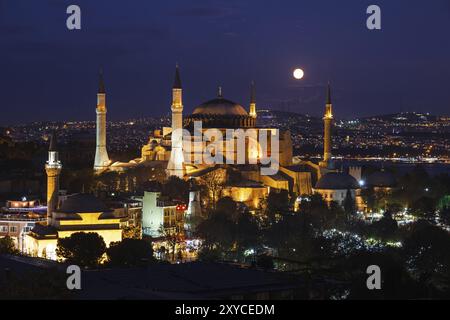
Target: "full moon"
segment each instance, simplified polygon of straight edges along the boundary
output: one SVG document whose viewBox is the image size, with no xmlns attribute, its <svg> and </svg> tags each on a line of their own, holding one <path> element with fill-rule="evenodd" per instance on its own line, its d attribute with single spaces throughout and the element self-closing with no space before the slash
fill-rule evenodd
<svg viewBox="0 0 450 320">
<path fill-rule="evenodd" d="M 293 73 L 294 78 L 297 79 L 302 79 L 304 76 L 304 72 L 303 70 L 298 68 L 299 69 L 295 69 Z"/>
</svg>

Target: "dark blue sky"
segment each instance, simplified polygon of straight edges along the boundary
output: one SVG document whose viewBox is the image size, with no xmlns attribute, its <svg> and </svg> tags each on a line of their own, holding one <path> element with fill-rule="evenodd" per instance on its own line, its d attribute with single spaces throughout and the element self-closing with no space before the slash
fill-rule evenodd
<svg viewBox="0 0 450 320">
<path fill-rule="evenodd" d="M 196 105 L 215 96 L 217 86 L 222 84 L 225 97 L 247 106 L 249 98 L 249 84 L 252 79 L 256 81 L 258 107 L 280 108 L 316 115 L 322 114 L 325 91 L 323 87 L 330 78 L 332 84 L 336 117 L 350 117 L 401 111 L 421 111 L 436 114 L 449 114 L 450 104 L 450 0 L 378 0 L 252 1 L 248 0 L 198 1 L 177 0 L 165 1 L 133 0 L 124 1 L 102 0 L 0 0 L 0 90 L 1 124 L 27 122 L 37 120 L 94 120 L 98 69 L 103 65 L 107 92 L 108 117 L 115 120 L 164 114 L 170 110 L 170 91 L 176 62 L 180 63 L 186 112 L 190 112 Z M 66 7 L 77 3 L 82 9 L 82 31 L 66 30 Z M 366 7 L 377 3 L 382 9 L 382 31 L 366 30 Z M 306 76 L 301 82 L 292 79 L 292 70 L 298 66 L 305 70 Z"/>
</svg>

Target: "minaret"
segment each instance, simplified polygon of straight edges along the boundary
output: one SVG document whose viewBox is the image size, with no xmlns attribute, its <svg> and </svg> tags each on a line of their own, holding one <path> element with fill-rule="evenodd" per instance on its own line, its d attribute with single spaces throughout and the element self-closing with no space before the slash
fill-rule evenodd
<svg viewBox="0 0 450 320">
<path fill-rule="evenodd" d="M 48 154 L 48 160 L 46 163 L 45 168 L 47 175 L 47 225 L 52 225 L 52 215 L 56 208 L 58 204 L 59 186 L 59 178 L 62 167 L 62 165 L 58 158 L 57 144 L 56 139 L 56 135 L 54 131 L 51 137 L 49 149 Z"/>
<path fill-rule="evenodd" d="M 100 172 L 106 169 L 110 163 L 106 147 L 106 115 L 107 111 L 106 106 L 106 96 L 102 69 L 99 76 L 99 89 L 97 94 L 96 121 L 96 152 L 95 156 L 94 169 L 96 172 Z"/>
<path fill-rule="evenodd" d="M 171 150 L 170 159 L 168 164 L 167 171 L 168 176 L 176 176 L 182 179 L 184 175 L 183 162 L 184 164 L 183 145 L 183 136 L 182 131 L 183 127 L 182 110 L 183 112 L 182 97 L 182 89 L 179 68 L 177 64 L 176 69 L 175 78 L 172 90 L 172 104 L 171 108 L 172 112 L 172 119 Z"/>
<path fill-rule="evenodd" d="M 250 103 L 249 114 L 252 118 L 256 119 L 257 115 L 256 110 L 256 102 L 255 89 L 255 85 L 253 80 L 251 83 L 251 90 Z"/>
<path fill-rule="evenodd" d="M 332 167 L 332 162 L 331 160 L 332 156 L 331 152 L 332 144 L 332 140 L 331 135 L 333 120 L 332 108 L 331 95 L 330 83 L 328 83 L 327 90 L 326 110 L 323 118 L 324 122 L 324 151 L 323 160 L 319 166 L 331 169 Z"/>
</svg>

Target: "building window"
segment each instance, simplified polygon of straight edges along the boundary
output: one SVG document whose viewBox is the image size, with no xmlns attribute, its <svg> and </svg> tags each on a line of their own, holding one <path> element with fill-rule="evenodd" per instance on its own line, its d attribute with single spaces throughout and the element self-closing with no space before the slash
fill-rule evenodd
<svg viewBox="0 0 450 320">
<path fill-rule="evenodd" d="M 15 226 L 10 226 L 9 230 L 11 230 L 9 231 L 13 233 L 17 232 L 17 227 Z"/>
<path fill-rule="evenodd" d="M 23 231 L 25 233 L 27 233 L 31 231 L 32 227 L 27 227 L 29 226 L 25 227 L 24 226 Z"/>
<path fill-rule="evenodd" d="M 0 226 L 0 232 L 6 232 L 4 233 L 8 232 L 8 226 Z"/>
</svg>

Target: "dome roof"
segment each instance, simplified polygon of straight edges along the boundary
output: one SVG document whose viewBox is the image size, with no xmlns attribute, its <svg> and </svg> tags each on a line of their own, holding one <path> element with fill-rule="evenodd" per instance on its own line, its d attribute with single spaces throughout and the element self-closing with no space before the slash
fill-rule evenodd
<svg viewBox="0 0 450 320">
<path fill-rule="evenodd" d="M 236 103 L 221 97 L 208 101 L 195 108 L 192 115 L 210 115 L 231 116 L 248 116 L 248 112 L 240 105 Z"/>
<path fill-rule="evenodd" d="M 331 172 L 324 175 L 320 178 L 316 184 L 315 189 L 328 190 L 333 190 L 354 189 L 359 189 L 359 185 L 356 179 L 352 176 L 346 173 L 341 173 Z"/>
<path fill-rule="evenodd" d="M 63 203 L 61 207 L 57 212 L 68 213 L 89 213 L 110 211 L 105 204 L 91 194 L 75 194 L 68 197 Z"/>
<path fill-rule="evenodd" d="M 371 174 L 368 178 L 367 183 L 369 186 L 378 187 L 393 187 L 396 183 L 395 177 L 394 177 L 392 173 L 382 170 L 383 171 L 378 171 Z"/>
</svg>

